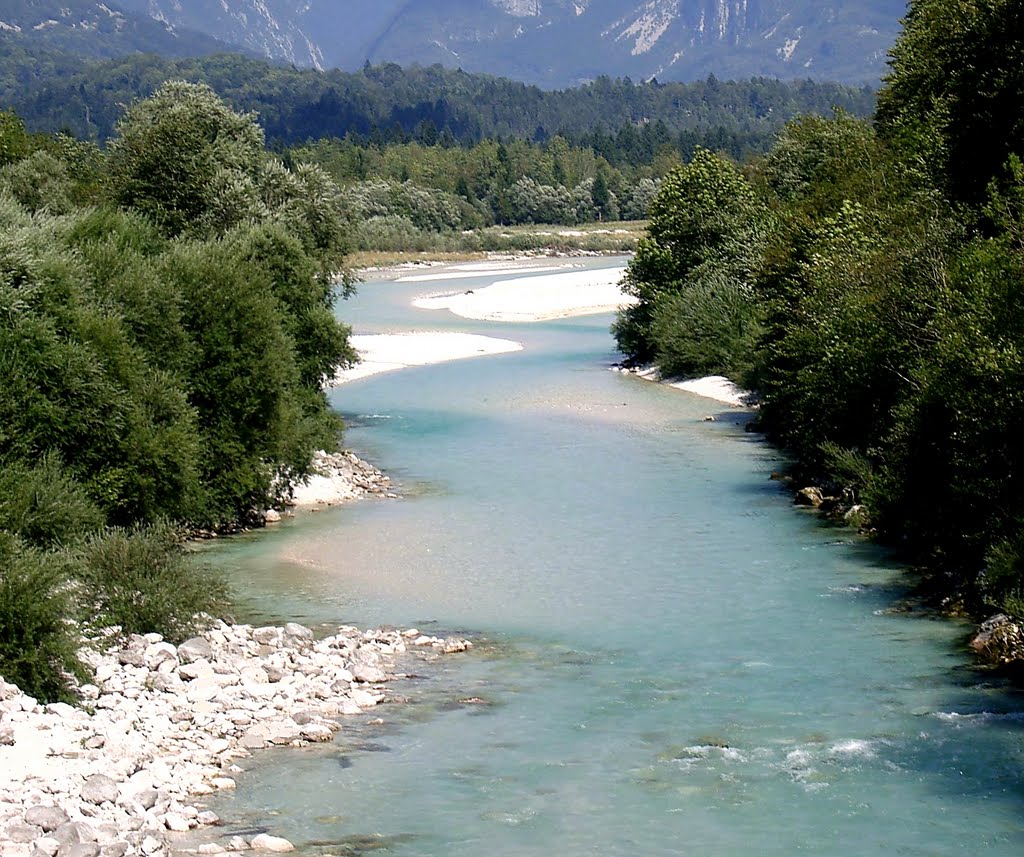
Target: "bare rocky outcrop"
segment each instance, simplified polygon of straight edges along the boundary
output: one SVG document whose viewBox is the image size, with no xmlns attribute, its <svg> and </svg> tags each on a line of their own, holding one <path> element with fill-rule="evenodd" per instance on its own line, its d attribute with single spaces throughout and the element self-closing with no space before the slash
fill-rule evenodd
<svg viewBox="0 0 1024 857">
<path fill-rule="evenodd" d="M 0 817 L 0 856 L 5 857 L 164 857 L 168 852 L 164 834 L 217 824 L 217 816 L 201 808 L 202 796 L 234 787 L 241 771 L 236 762 L 265 747 L 330 741 L 345 719 L 371 709 L 384 699 L 382 684 L 398 676 L 398 659 L 409 652 L 433 656 L 470 649 L 467 640 L 425 636 L 416 631 L 363 631 L 346 625 L 321 640 L 299 623 L 263 628 L 219 622 L 202 635 L 176 647 L 155 634 L 115 638 L 81 652 L 94 678 L 79 688 L 83 709 L 61 703 L 42 705 L 0 678 Z M 288 851 L 288 842 L 268 834 L 264 840 L 234 843 L 238 847 Z M 224 849 L 211 842 L 207 853 Z"/>
</svg>

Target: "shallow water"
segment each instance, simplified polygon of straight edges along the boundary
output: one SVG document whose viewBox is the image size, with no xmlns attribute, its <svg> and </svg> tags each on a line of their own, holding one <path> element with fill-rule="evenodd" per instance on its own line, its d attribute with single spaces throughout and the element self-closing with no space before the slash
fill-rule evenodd
<svg viewBox="0 0 1024 857">
<path fill-rule="evenodd" d="M 905 582 L 884 554 L 794 508 L 769 474 L 781 464 L 776 452 L 742 429 L 742 412 L 608 370 L 615 357 L 606 316 L 529 325 L 487 324 L 409 307 L 410 299 L 451 284 L 369 282 L 340 312 L 360 333 L 419 328 L 463 330 L 522 340 L 524 352 L 396 372 L 347 384 L 332 397 L 349 422 L 347 443 L 392 473 L 405 497 L 310 514 L 277 530 L 240 539 L 216 552 L 244 593 L 242 610 L 256 616 L 320 622 L 386 623 L 475 634 L 476 650 L 422 667 L 422 679 L 397 688 L 414 702 L 378 710 L 387 724 L 348 727 L 331 747 L 269 752 L 249 762 L 238 793 L 215 806 L 237 829 L 269 827 L 310 854 L 349 854 L 384 848 L 394 855 L 706 855 L 1021 854 L 1024 847 L 1024 704 L 1019 696 L 970 669 L 961 644 L 963 625 L 896 611 Z M 483 279 L 458 281 L 452 288 L 479 288 Z"/>
</svg>

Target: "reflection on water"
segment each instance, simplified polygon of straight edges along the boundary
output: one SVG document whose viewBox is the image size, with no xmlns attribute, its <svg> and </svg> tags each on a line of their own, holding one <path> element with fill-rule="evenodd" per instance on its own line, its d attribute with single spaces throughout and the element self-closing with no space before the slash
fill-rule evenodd
<svg viewBox="0 0 1024 857">
<path fill-rule="evenodd" d="M 310 622 L 390 623 L 474 634 L 475 651 L 416 667 L 421 677 L 391 690 L 412 700 L 346 726 L 332 746 L 269 752 L 250 761 L 238 792 L 215 808 L 238 826 L 267 826 L 311 854 L 481 855 L 718 855 L 1019 854 L 1024 846 L 1021 698 L 965 668 L 958 625 L 890 610 L 903 593 L 902 574 L 874 549 L 795 510 L 768 474 L 780 464 L 776 453 L 742 430 L 742 419 L 702 420 L 722 406 L 612 372 L 607 316 L 526 327 L 477 324 L 407 308 L 416 284 L 367 284 L 353 308 L 357 331 L 419 326 L 492 333 L 525 342 L 523 353 L 410 370 L 346 385 L 333 398 L 350 420 L 348 442 L 395 476 L 405 495 L 311 515 L 219 548 L 212 554 L 232 572 L 249 614 Z"/>
</svg>

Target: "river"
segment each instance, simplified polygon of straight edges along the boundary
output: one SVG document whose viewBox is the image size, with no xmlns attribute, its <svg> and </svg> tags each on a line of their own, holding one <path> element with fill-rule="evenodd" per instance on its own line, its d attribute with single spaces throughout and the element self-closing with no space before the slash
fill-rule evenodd
<svg viewBox="0 0 1024 857">
<path fill-rule="evenodd" d="M 331 398 L 350 424 L 345 443 L 392 474 L 404 498 L 366 502 L 297 518 L 278 529 L 241 538 L 215 552 L 242 594 L 240 610 L 249 617 L 366 625 L 383 623 L 470 634 L 479 642 L 473 652 L 423 666 L 421 679 L 402 683 L 411 704 L 378 709 L 385 723 L 346 727 L 333 746 L 269 751 L 248 762 L 237 793 L 213 807 L 239 829 L 268 827 L 307 854 L 352 854 L 384 847 L 393 855 L 709 855 L 1020 855 L 1024 850 L 1024 699 L 973 669 L 962 645 L 966 626 L 903 608 L 906 580 L 884 553 L 796 508 L 770 473 L 782 464 L 777 451 L 743 429 L 744 412 L 609 370 L 616 357 L 607 315 L 523 325 L 474 322 L 409 305 L 428 285 L 370 280 L 338 311 L 360 333 L 420 329 L 461 330 L 520 340 L 524 351 L 384 374 L 343 385 Z M 480 288 L 496 276 L 458 282 L 458 288 Z M 590 260 L 595 268 L 622 260 Z"/>
</svg>

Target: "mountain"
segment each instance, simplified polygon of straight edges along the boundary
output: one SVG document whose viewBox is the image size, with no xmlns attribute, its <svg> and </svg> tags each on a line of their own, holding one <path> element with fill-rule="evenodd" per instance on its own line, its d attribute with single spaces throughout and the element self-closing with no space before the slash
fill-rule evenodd
<svg viewBox="0 0 1024 857">
<path fill-rule="evenodd" d="M 116 57 L 134 53 L 154 53 L 168 57 L 200 56 L 233 49 L 214 37 L 201 31 L 178 28 L 145 14 L 127 11 L 112 2 L 108 4 L 94 0 L 1 0 L 0 5 L 0 32 L 20 46 L 42 47 L 94 58 Z"/>
<path fill-rule="evenodd" d="M 906 10 L 905 0 L 655 0 L 120 0 L 122 5 L 176 27 L 187 27 L 299 66 L 354 69 L 365 63 L 436 64 L 495 74 L 550 87 L 572 86 L 603 74 L 641 79 L 694 80 L 712 73 L 721 79 L 760 76 L 826 79 L 857 83 L 877 81 L 885 70 L 886 55 Z"/>
</svg>

